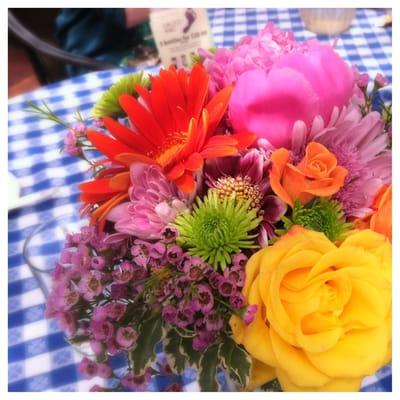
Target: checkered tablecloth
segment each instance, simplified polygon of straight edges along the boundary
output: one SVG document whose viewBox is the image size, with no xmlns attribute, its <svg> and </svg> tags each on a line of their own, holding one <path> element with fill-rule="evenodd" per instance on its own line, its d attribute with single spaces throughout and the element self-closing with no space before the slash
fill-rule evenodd
<svg viewBox="0 0 400 400">
<path fill-rule="evenodd" d="M 99 94 L 126 71 L 115 70 L 88 74 L 48 86 L 12 99 L 9 103 L 9 169 L 18 179 L 22 187 L 22 195 L 59 185 L 63 189 L 51 199 L 9 213 L 9 244 L 8 287 L 9 391 L 78 391 L 87 390 L 94 383 L 85 381 L 76 368 L 81 355 L 66 343 L 64 336 L 54 321 L 44 319 L 44 296 L 36 278 L 24 262 L 22 251 L 25 240 L 38 225 L 66 214 L 78 214 L 77 184 L 85 179 L 86 164 L 59 152 L 64 133 L 62 128 L 40 120 L 25 112 L 26 100 L 45 100 L 56 113 L 70 122 L 77 107 L 86 115 Z M 344 58 L 358 67 L 360 71 L 375 74 L 382 71 L 391 82 L 391 28 L 381 28 L 376 26 L 384 14 L 383 10 L 359 10 L 350 30 L 340 35 L 336 49 Z M 316 36 L 305 30 L 297 9 L 209 9 L 209 17 L 215 45 L 229 47 L 246 34 L 255 34 L 270 20 L 283 29 L 294 31 L 296 38 L 302 40 Z M 364 381 L 363 391 L 391 391 L 391 367 L 389 366 Z M 42 244 L 32 251 L 47 256 L 50 263 L 61 245 L 48 233 L 43 233 L 41 238 Z M 186 390 L 196 390 L 195 376 L 191 370 L 182 378 Z M 158 379 L 152 383 L 151 390 L 161 390 L 167 381 Z M 318 36 L 321 41 L 334 40 L 325 36 Z"/>
</svg>

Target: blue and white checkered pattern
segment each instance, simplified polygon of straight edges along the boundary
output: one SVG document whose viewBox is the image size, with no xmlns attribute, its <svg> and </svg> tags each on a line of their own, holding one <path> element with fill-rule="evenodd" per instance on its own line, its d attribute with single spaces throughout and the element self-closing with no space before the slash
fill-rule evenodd
<svg viewBox="0 0 400 400">
<path fill-rule="evenodd" d="M 45 100 L 58 115 L 72 122 L 73 114 L 78 107 L 86 116 L 98 95 L 126 71 L 116 70 L 87 74 L 70 80 L 62 81 L 12 99 L 9 104 L 9 169 L 18 179 L 25 194 L 60 185 L 63 189 L 52 198 L 33 206 L 23 208 L 9 213 L 9 265 L 8 269 L 9 319 L 9 391 L 85 391 L 97 380 L 86 381 L 79 374 L 76 366 L 82 356 L 67 344 L 62 333 L 55 322 L 44 319 L 44 297 L 37 280 L 23 260 L 22 251 L 25 240 L 37 225 L 66 214 L 78 213 L 78 203 L 77 184 L 85 179 L 86 164 L 59 151 L 64 135 L 63 129 L 47 121 L 39 120 L 25 112 L 25 101 L 30 100 Z M 376 27 L 383 14 L 383 10 L 359 10 L 350 30 L 340 35 L 336 49 L 344 58 L 358 67 L 360 71 L 374 75 L 381 71 L 391 82 L 391 28 Z M 263 27 L 267 21 L 272 21 L 282 29 L 294 31 L 296 38 L 302 40 L 315 37 L 311 32 L 305 31 L 297 9 L 209 9 L 209 17 L 215 46 L 230 47 L 244 35 L 253 35 Z M 363 391 L 391 391 L 391 367 L 387 366 L 374 376 L 366 379 L 363 386 Z M 42 253 L 51 256 L 59 247 L 60 243 L 43 235 Z M 182 379 L 186 390 L 198 390 L 193 371 L 188 371 Z M 152 383 L 152 390 L 161 390 L 166 384 L 165 380 L 159 379 Z M 320 35 L 318 39 L 332 42 L 332 38 Z"/>
</svg>

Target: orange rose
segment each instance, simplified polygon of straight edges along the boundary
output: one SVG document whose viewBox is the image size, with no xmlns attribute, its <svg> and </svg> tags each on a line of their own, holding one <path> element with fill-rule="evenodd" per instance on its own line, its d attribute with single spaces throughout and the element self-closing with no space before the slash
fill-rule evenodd
<svg viewBox="0 0 400 400">
<path fill-rule="evenodd" d="M 272 189 L 278 196 L 282 200 L 293 207 L 295 199 L 299 200 L 302 204 L 306 204 L 316 196 L 323 197 L 331 196 L 335 193 L 343 186 L 345 178 L 347 174 L 347 169 L 337 165 L 337 161 L 336 156 L 332 153 L 323 145 L 315 142 L 311 142 L 307 145 L 305 156 L 299 164 L 295 166 L 290 161 L 290 153 L 286 148 L 281 148 L 273 152 L 271 156 L 272 167 L 270 173 L 270 181 Z"/>
<path fill-rule="evenodd" d="M 357 227 L 361 229 L 369 228 L 388 237 L 392 242 L 392 185 L 384 185 L 377 193 L 373 202 L 372 207 L 373 211 L 368 216 L 363 219 L 357 219 L 355 222 Z"/>
</svg>

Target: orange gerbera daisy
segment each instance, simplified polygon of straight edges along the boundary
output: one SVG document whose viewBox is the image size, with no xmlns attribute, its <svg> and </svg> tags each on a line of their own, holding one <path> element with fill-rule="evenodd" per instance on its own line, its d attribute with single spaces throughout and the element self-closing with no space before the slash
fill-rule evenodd
<svg viewBox="0 0 400 400">
<path fill-rule="evenodd" d="M 111 118 L 104 118 L 104 125 L 113 137 L 94 131 L 89 131 L 87 135 L 92 144 L 107 158 L 99 163 L 112 164 L 97 175 L 95 180 L 81 184 L 81 199 L 89 210 L 95 204 L 99 205 L 92 213 L 92 220 L 102 221 L 110 210 L 128 197 L 128 189 L 130 185 L 129 167 L 134 162 L 141 162 L 158 165 L 169 180 L 174 182 L 183 192 L 193 192 L 195 188 L 194 174 L 202 169 L 205 159 L 235 155 L 239 151 L 248 147 L 255 139 L 255 135 L 248 133 L 242 133 L 230 135 L 213 135 L 226 110 L 232 90 L 231 86 L 220 91 L 208 101 L 209 76 L 201 65 L 196 65 L 189 73 L 182 69 L 177 70 L 173 67 L 160 71 L 159 75 L 151 78 L 151 92 L 140 86 L 135 87 L 141 98 L 140 101 L 130 95 L 122 95 L 119 100 L 131 123 L 131 128 L 121 124 Z"/>
</svg>

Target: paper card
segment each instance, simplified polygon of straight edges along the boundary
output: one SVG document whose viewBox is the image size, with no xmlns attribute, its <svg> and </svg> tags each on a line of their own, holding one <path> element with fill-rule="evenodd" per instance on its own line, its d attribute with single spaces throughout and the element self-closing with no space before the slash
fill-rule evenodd
<svg viewBox="0 0 400 400">
<path fill-rule="evenodd" d="M 196 54 L 199 48 L 209 49 L 212 45 L 212 38 L 208 20 L 207 10 L 199 8 L 188 8 L 184 9 L 163 9 L 151 12 L 150 17 L 150 24 L 160 57 L 163 65 L 168 67 L 171 63 L 177 66 L 190 66 L 192 57 Z"/>
</svg>

